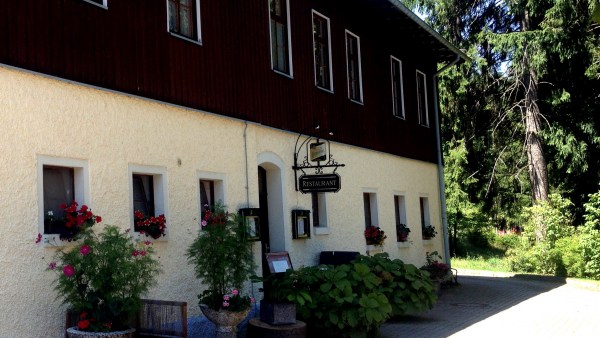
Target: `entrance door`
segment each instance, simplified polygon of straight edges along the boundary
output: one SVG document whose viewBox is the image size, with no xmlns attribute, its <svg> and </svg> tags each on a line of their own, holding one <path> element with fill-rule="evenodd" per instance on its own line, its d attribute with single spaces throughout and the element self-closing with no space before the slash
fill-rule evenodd
<svg viewBox="0 0 600 338">
<path fill-rule="evenodd" d="M 258 169 L 259 204 L 260 235 L 261 241 L 261 247 L 262 267 L 263 277 L 269 276 L 269 271 L 268 264 L 266 260 L 266 254 L 270 252 L 269 220 L 267 185 L 267 172 L 264 168 L 259 166 Z"/>
</svg>

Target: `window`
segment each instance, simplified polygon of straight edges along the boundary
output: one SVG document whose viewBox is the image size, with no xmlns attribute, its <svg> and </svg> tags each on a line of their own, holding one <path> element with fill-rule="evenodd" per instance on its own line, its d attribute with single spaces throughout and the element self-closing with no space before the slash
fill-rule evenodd
<svg viewBox="0 0 600 338">
<path fill-rule="evenodd" d="M 270 22 L 271 53 L 272 63 L 272 69 L 287 75 L 292 75 L 291 68 L 290 38 L 289 25 L 289 21 L 288 0 L 269 0 Z"/>
<path fill-rule="evenodd" d="M 377 202 L 377 198 L 375 193 L 363 193 L 364 211 L 365 223 L 365 227 L 372 226 L 370 225 L 378 226 Z"/>
<path fill-rule="evenodd" d="M 194 42 L 200 42 L 200 21 L 199 0 L 167 0 L 168 26 L 168 31 L 174 35 L 188 39 Z"/>
<path fill-rule="evenodd" d="M 168 220 L 167 213 L 167 209 L 166 190 L 167 186 L 166 177 L 166 170 L 161 167 L 142 166 L 130 165 L 129 169 L 130 177 L 130 192 L 132 224 L 134 231 L 138 231 L 135 225 L 135 211 L 140 211 L 146 216 L 155 216 L 164 215 Z"/>
<path fill-rule="evenodd" d="M 225 176 L 222 174 L 210 172 L 202 172 L 198 174 L 200 208 L 201 216 L 204 211 L 213 209 L 218 202 L 224 203 L 224 182 Z"/>
<path fill-rule="evenodd" d="M 425 126 L 429 126 L 428 116 L 427 93 L 426 79 L 425 74 L 417 70 L 417 89 L 418 111 L 419 121 L 420 125 Z"/>
<path fill-rule="evenodd" d="M 402 239 L 403 233 L 402 228 L 407 227 L 406 210 L 405 201 L 405 197 L 401 195 L 394 195 L 394 201 L 395 219 L 396 225 L 397 241 L 399 242 L 403 241 Z"/>
<path fill-rule="evenodd" d="M 398 59 L 392 56 L 391 57 L 391 71 L 392 91 L 393 115 L 399 118 L 405 119 L 404 106 L 403 78 L 402 73 L 402 62 Z"/>
<path fill-rule="evenodd" d="M 55 219 L 63 216 L 64 210 L 60 207 L 62 203 L 69 204 L 76 200 L 80 206 L 84 204 L 89 204 L 88 185 L 88 175 L 87 162 L 80 160 L 59 158 L 43 156 L 39 156 L 37 173 L 39 185 L 38 186 L 38 217 L 39 223 L 38 232 L 44 235 L 44 242 L 46 243 L 51 239 L 53 243 L 60 243 L 59 235 L 63 232 L 64 225 L 56 222 L 49 222 L 49 211 Z"/>
<path fill-rule="evenodd" d="M 349 99 L 356 102 L 362 103 L 363 99 L 362 90 L 361 65 L 360 46 L 359 37 L 348 31 L 346 31 L 346 53 L 347 69 L 348 91 Z"/>
<path fill-rule="evenodd" d="M 317 87 L 330 91 L 333 91 L 332 80 L 331 55 L 330 36 L 330 26 L 329 19 L 325 17 L 313 10 L 312 14 L 313 32 L 314 63 L 315 71 L 315 83 Z"/>
<path fill-rule="evenodd" d="M 84 0 L 84 1 L 92 4 L 97 5 L 104 8 L 107 8 L 107 1 L 109 0 Z"/>
<path fill-rule="evenodd" d="M 428 202 L 428 198 L 426 197 L 420 197 L 420 205 L 421 225 L 422 229 L 430 225 L 429 207 Z"/>
<path fill-rule="evenodd" d="M 326 193 L 312 193 L 311 196 L 312 202 L 313 226 L 318 227 L 327 227 L 327 214 L 326 197 Z"/>
</svg>

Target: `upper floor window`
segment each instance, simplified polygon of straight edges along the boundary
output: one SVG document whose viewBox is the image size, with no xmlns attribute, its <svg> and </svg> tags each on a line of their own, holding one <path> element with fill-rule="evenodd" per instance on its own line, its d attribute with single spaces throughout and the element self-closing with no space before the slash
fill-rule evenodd
<svg viewBox="0 0 600 338">
<path fill-rule="evenodd" d="M 269 0 L 270 22 L 271 53 L 272 63 L 272 69 L 290 76 L 292 75 L 291 66 L 290 40 L 289 21 L 288 0 Z"/>
<path fill-rule="evenodd" d="M 107 1 L 109 0 L 83 0 L 86 2 L 94 4 L 104 8 L 107 8 Z"/>
<path fill-rule="evenodd" d="M 363 102 L 361 66 L 360 44 L 360 40 L 358 36 L 346 30 L 346 53 L 347 69 L 348 91 L 348 97 L 353 101 L 361 103 Z"/>
<path fill-rule="evenodd" d="M 317 87 L 331 91 L 333 90 L 332 83 L 331 53 L 330 38 L 330 26 L 329 19 L 313 10 L 312 14 L 313 32 L 314 65 L 315 69 L 315 83 Z"/>
<path fill-rule="evenodd" d="M 200 23 L 199 0 L 167 0 L 168 22 L 168 28 L 169 32 L 175 35 L 189 39 L 195 42 L 200 42 Z"/>
<path fill-rule="evenodd" d="M 429 126 L 428 115 L 427 92 L 426 78 L 425 74 L 418 70 L 416 71 L 417 89 L 417 100 L 418 106 L 417 106 L 420 125 L 428 127 Z"/>
<path fill-rule="evenodd" d="M 405 115 L 404 110 L 404 98 L 403 85 L 402 66 L 402 62 L 398 59 L 392 56 L 391 57 L 391 70 L 392 92 L 392 102 L 393 112 L 394 116 L 404 119 Z"/>
</svg>

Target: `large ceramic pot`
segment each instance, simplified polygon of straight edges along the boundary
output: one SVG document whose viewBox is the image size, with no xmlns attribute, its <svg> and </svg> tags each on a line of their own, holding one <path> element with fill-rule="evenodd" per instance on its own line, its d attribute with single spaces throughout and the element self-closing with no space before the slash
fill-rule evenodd
<svg viewBox="0 0 600 338">
<path fill-rule="evenodd" d="M 237 330 L 237 325 L 243 321 L 249 313 L 250 309 L 249 308 L 240 312 L 234 312 L 221 309 L 217 311 L 210 308 L 204 304 L 200 304 L 200 308 L 202 312 L 207 318 L 209 320 L 216 325 L 216 330 L 215 337 L 220 338 L 235 338 Z"/>
<path fill-rule="evenodd" d="M 136 330 L 132 328 L 127 330 L 122 331 L 104 332 L 93 332 L 81 331 L 76 328 L 78 327 L 72 327 L 67 329 L 67 336 L 70 338 L 132 338 L 135 331 Z"/>
</svg>

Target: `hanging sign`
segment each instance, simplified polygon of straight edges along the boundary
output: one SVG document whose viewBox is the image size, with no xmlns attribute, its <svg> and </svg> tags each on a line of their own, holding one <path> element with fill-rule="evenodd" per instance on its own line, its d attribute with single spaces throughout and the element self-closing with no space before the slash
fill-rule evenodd
<svg viewBox="0 0 600 338">
<path fill-rule="evenodd" d="M 299 190 L 303 193 L 326 192 L 338 192 L 341 188 L 341 180 L 340 176 L 336 172 L 331 174 L 311 175 L 301 175 L 298 180 Z"/>
</svg>

